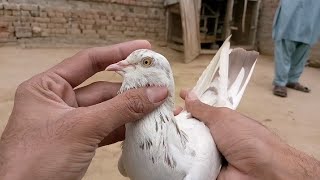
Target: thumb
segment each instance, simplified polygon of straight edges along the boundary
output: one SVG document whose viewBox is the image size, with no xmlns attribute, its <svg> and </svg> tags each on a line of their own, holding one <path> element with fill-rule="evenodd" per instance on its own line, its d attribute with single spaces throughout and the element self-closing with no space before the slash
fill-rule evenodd
<svg viewBox="0 0 320 180">
<path fill-rule="evenodd" d="M 230 109 L 226 108 L 219 108 L 210 106 L 201 102 L 198 98 L 194 92 L 190 91 L 189 93 L 185 95 L 185 102 L 187 111 L 191 113 L 192 116 L 203 122 L 208 126 L 214 125 L 217 122 L 222 119 L 225 119 L 222 117 L 229 113 L 226 111 L 231 111 Z"/>
<path fill-rule="evenodd" d="M 228 165 L 227 167 L 223 167 L 220 172 L 218 176 L 217 180 L 227 180 L 232 179 L 243 180 L 247 180 L 253 178 L 246 175 L 246 173 L 241 172 L 236 168 L 232 166 Z"/>
<path fill-rule="evenodd" d="M 147 88 L 141 88 L 137 89 L 129 90 L 113 98 L 112 99 L 96 105 L 88 107 L 87 112 L 91 118 L 92 123 L 96 129 L 92 129 L 90 130 L 98 131 L 106 136 L 112 131 L 126 123 L 141 119 L 146 115 L 151 112 L 156 108 L 160 106 L 168 95 L 168 90 L 164 87 L 151 87 Z"/>
</svg>

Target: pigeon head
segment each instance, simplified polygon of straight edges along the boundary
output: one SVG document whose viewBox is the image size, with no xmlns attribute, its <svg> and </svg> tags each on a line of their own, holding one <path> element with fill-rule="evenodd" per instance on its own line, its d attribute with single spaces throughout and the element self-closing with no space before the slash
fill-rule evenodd
<svg viewBox="0 0 320 180">
<path fill-rule="evenodd" d="M 169 94 L 174 95 L 174 82 L 172 73 L 170 65 L 168 61 L 165 57 L 160 54 L 148 49 L 140 49 L 131 53 L 126 59 L 114 64 L 112 64 L 105 69 L 108 71 L 114 71 L 121 75 L 124 78 L 120 92 L 121 93 L 127 90 L 135 88 L 151 86 L 163 86 L 168 88 Z"/>
</svg>

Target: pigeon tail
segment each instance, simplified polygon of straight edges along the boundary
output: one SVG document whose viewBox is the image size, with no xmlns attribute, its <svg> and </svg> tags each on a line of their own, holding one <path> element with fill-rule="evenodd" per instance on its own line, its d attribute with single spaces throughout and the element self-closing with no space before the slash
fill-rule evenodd
<svg viewBox="0 0 320 180">
<path fill-rule="evenodd" d="M 241 48 L 230 49 L 230 37 L 228 37 L 210 63 L 200 77 L 196 85 L 193 89 L 193 91 L 202 102 L 207 104 L 211 106 L 222 107 L 227 107 L 232 109 L 236 109 L 239 104 L 242 97 L 245 89 L 250 79 L 258 57 L 259 53 L 255 51 L 247 51 Z"/>
</svg>

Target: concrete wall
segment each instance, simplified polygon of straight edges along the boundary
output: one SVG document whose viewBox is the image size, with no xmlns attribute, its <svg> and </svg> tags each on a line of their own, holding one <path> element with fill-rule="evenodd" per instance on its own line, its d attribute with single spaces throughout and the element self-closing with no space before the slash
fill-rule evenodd
<svg viewBox="0 0 320 180">
<path fill-rule="evenodd" d="M 264 54 L 267 54 L 272 55 L 274 50 L 274 47 L 272 39 L 272 28 L 274 16 L 279 3 L 279 0 L 262 0 L 262 6 L 260 12 L 259 23 L 259 27 L 257 37 L 259 51 Z M 320 62 L 320 43 L 319 43 L 314 46 L 310 59 L 313 61 L 317 61 Z"/>
<path fill-rule="evenodd" d="M 91 43 L 95 44 L 100 43 L 117 41 L 121 41 L 121 39 L 140 38 L 165 40 L 165 10 L 163 6 L 163 0 L 69 0 L 50 0 L 45 1 L 41 0 L 2 0 L 0 3 L 0 42 L 10 42 L 22 44 L 27 46 L 31 44 L 48 44 L 49 46 L 65 44 L 86 44 Z"/>
</svg>

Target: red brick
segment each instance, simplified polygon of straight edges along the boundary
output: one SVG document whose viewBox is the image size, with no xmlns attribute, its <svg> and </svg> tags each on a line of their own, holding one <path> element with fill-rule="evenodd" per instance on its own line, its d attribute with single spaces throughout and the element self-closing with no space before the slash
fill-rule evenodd
<svg viewBox="0 0 320 180">
<path fill-rule="evenodd" d="M 4 12 L 4 16 L 12 16 L 12 10 L 5 10 Z"/>
<path fill-rule="evenodd" d="M 94 20 L 90 20 L 82 19 L 82 23 L 85 24 L 90 24 L 92 25 L 96 22 Z"/>
<path fill-rule="evenodd" d="M 95 22 L 97 23 L 95 24 L 100 25 L 108 25 L 111 23 L 107 20 L 100 20 Z"/>
<path fill-rule="evenodd" d="M 0 17 L 0 21 L 9 22 L 15 22 L 16 21 L 18 17 L 12 16 L 2 16 L 4 17 Z"/>
<path fill-rule="evenodd" d="M 98 12 L 97 12 L 100 17 L 105 16 L 106 16 L 106 12 L 100 11 Z M 1 8 L 0 7 L 0 9 L 1 9 Z"/>
<path fill-rule="evenodd" d="M 47 24 L 45 23 L 39 23 L 39 27 L 43 28 L 47 28 Z"/>
<path fill-rule="evenodd" d="M 13 10 L 12 13 L 13 16 L 20 16 L 20 11 L 18 10 Z"/>
<path fill-rule="evenodd" d="M 68 33 L 70 34 L 77 35 L 81 34 L 81 30 L 79 29 L 68 29 Z"/>
<path fill-rule="evenodd" d="M 65 15 L 61 12 L 56 12 L 55 16 L 59 18 L 65 17 L 63 16 Z"/>
<path fill-rule="evenodd" d="M 7 32 L 11 33 L 15 32 L 15 28 L 13 26 L 9 26 L 7 29 Z"/>
<path fill-rule="evenodd" d="M 40 11 L 39 14 L 40 17 L 45 18 L 47 17 L 47 12 L 44 11 Z"/>
<path fill-rule="evenodd" d="M 34 17 L 39 17 L 40 16 L 40 12 L 38 11 L 30 11 L 31 16 Z"/>
<path fill-rule="evenodd" d="M 93 25 L 85 25 L 85 29 L 93 29 Z"/>
<path fill-rule="evenodd" d="M 54 11 L 50 9 L 51 10 L 47 10 L 47 13 L 48 17 L 55 17 L 55 12 Z"/>
<path fill-rule="evenodd" d="M 50 22 L 50 19 L 48 18 L 38 17 L 36 17 L 34 18 L 35 22 L 48 23 Z"/>
<path fill-rule="evenodd" d="M 83 24 L 79 24 L 79 28 L 81 29 L 85 29 L 85 25 Z"/>
<path fill-rule="evenodd" d="M 7 28 L 9 26 L 9 22 L 0 21 L 0 28 Z"/>
<path fill-rule="evenodd" d="M 121 21 L 122 19 L 122 17 L 120 16 L 116 16 L 115 19 L 117 21 Z"/>
<path fill-rule="evenodd" d="M 107 28 L 105 29 L 109 30 L 113 30 L 113 26 L 111 25 L 109 25 L 105 27 Z"/>
<path fill-rule="evenodd" d="M 32 32 L 30 27 L 18 27 L 15 29 L 15 33 L 16 37 L 21 38 L 32 37 Z"/>
<path fill-rule="evenodd" d="M 48 37 L 50 34 L 50 30 L 48 29 L 43 29 L 41 33 L 41 36 L 44 37 Z"/>
<path fill-rule="evenodd" d="M 135 36 L 135 32 L 133 31 L 125 31 L 124 34 L 129 37 L 134 37 Z"/>
<path fill-rule="evenodd" d="M 120 35 L 118 36 L 123 35 L 123 32 L 114 30 L 115 31 L 110 31 L 110 33 L 108 34 L 113 35 Z"/>
<path fill-rule="evenodd" d="M 0 38 L 5 38 L 3 39 L 9 38 L 10 33 L 8 32 L 0 32 Z"/>
<path fill-rule="evenodd" d="M 98 24 L 94 24 L 92 28 L 93 29 L 97 30 L 101 29 L 105 29 L 105 25 Z"/>
<path fill-rule="evenodd" d="M 55 24 L 51 23 L 50 22 L 47 26 L 49 27 L 47 28 L 54 28 L 55 26 Z"/>
<path fill-rule="evenodd" d="M 54 28 L 58 29 L 59 28 L 64 28 L 64 24 L 56 23 L 54 24 Z"/>
<path fill-rule="evenodd" d="M 100 35 L 108 35 L 109 32 L 105 30 L 104 30 L 100 29 L 102 30 L 97 30 L 97 33 Z"/>
<path fill-rule="evenodd" d="M 85 17 L 87 18 L 85 19 L 93 19 L 94 18 L 93 15 L 89 14 L 88 13 Z"/>
<path fill-rule="evenodd" d="M 67 30 L 65 29 L 51 29 L 51 32 L 55 34 L 66 34 Z"/>
<path fill-rule="evenodd" d="M 83 34 L 96 34 L 96 31 L 94 30 L 83 30 L 83 32 L 82 30 Z"/>
<path fill-rule="evenodd" d="M 72 13 L 69 11 L 63 13 L 64 17 L 68 18 L 71 17 Z"/>
<path fill-rule="evenodd" d="M 65 23 L 68 21 L 64 18 L 51 18 L 51 22 L 54 23 Z"/>
<path fill-rule="evenodd" d="M 31 16 L 30 12 L 28 11 L 23 10 L 22 12 L 21 10 L 21 15 L 24 16 Z"/>
<path fill-rule="evenodd" d="M 4 9 L 7 10 L 19 10 L 19 6 L 16 4 L 10 4 L 7 3 L 3 4 Z"/>
<path fill-rule="evenodd" d="M 37 11 L 38 10 L 38 6 L 37 5 L 29 4 L 21 4 L 20 7 L 20 9 L 28 11 Z"/>
</svg>

